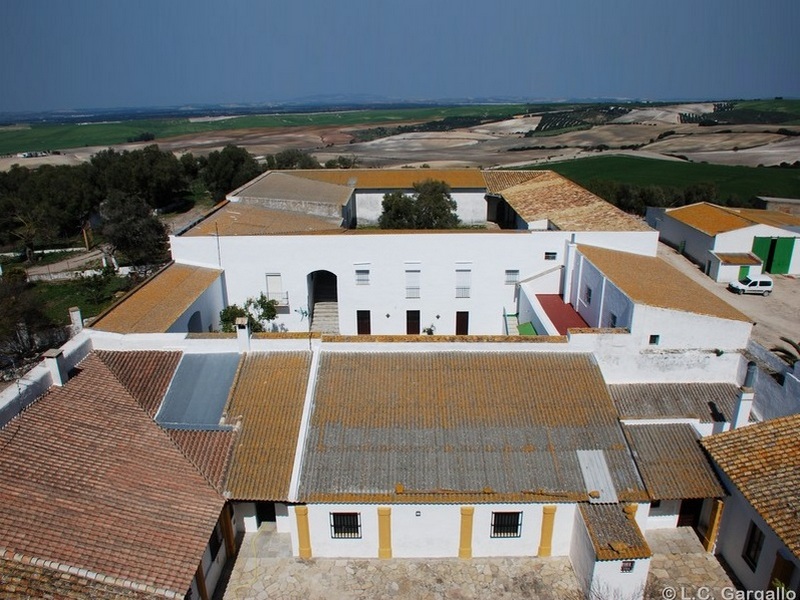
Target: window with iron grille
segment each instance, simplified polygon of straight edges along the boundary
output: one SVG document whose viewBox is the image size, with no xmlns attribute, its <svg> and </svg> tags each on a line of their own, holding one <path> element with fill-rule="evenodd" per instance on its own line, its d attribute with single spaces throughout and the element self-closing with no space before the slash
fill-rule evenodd
<svg viewBox="0 0 800 600">
<path fill-rule="evenodd" d="M 471 278 L 471 269 L 456 269 L 456 291 L 455 298 L 470 298 Z"/>
<path fill-rule="evenodd" d="M 552 261 L 557 260 L 557 252 L 545 252 L 544 255 L 544 260 L 548 261 Z"/>
<path fill-rule="evenodd" d="M 406 287 L 406 298 L 414 299 L 415 298 L 420 298 L 420 277 L 421 273 L 419 269 L 408 269 L 405 271 Z"/>
<path fill-rule="evenodd" d="M 505 285 L 514 285 L 519 282 L 519 270 L 505 270 Z"/>
<path fill-rule="evenodd" d="M 622 573 L 628 573 L 633 572 L 635 564 L 636 563 L 632 560 L 624 560 L 626 561 L 622 561 L 621 565 L 621 569 L 620 569 Z"/>
<path fill-rule="evenodd" d="M 331 538 L 352 538 L 361 539 L 361 528 L 360 513 L 354 512 L 344 512 L 340 513 L 330 513 Z"/>
<path fill-rule="evenodd" d="M 356 285 L 370 285 L 370 273 L 369 269 L 356 269 L 355 274 L 355 278 Z"/>
<path fill-rule="evenodd" d="M 492 538 L 515 538 L 521 536 L 521 530 L 522 512 L 492 512 L 491 535 Z"/>
<path fill-rule="evenodd" d="M 584 301 L 587 306 L 591 304 L 592 296 L 592 288 L 588 286 L 586 286 L 584 292 Z"/>
</svg>

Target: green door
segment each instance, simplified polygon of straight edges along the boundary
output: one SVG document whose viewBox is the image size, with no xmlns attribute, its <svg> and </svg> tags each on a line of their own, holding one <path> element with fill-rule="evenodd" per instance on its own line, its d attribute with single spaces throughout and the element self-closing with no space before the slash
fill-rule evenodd
<svg viewBox="0 0 800 600">
<path fill-rule="evenodd" d="M 761 259 L 766 267 L 772 238 L 768 237 L 755 237 L 753 243 L 752 252 Z"/>
<path fill-rule="evenodd" d="M 794 247 L 795 238 L 777 238 L 774 252 L 770 266 L 769 272 L 775 274 L 788 274 Z"/>
<path fill-rule="evenodd" d="M 738 280 L 740 281 L 742 280 L 749 275 L 749 266 L 741 266 L 739 270 Z"/>
</svg>

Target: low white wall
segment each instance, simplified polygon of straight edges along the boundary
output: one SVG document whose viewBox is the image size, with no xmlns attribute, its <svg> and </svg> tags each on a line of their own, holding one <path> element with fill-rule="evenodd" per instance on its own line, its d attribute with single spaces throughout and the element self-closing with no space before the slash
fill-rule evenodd
<svg viewBox="0 0 800 600">
<path fill-rule="evenodd" d="M 588 595 L 591 585 L 596 558 L 592 542 L 580 511 L 575 511 L 574 515 L 571 545 L 569 556 L 578 584 L 582 591 Z"/>
<path fill-rule="evenodd" d="M 633 560 L 633 569 L 629 572 L 622 572 L 623 561 L 599 561 L 595 563 L 591 586 L 590 598 L 632 600 L 643 598 L 650 566 L 650 558 Z"/>
<path fill-rule="evenodd" d="M 478 225 L 486 223 L 487 209 L 484 190 L 451 191 L 451 196 L 457 203 L 456 212 L 463 225 Z M 382 203 L 384 194 L 398 190 L 357 190 L 355 195 L 357 219 L 360 226 L 371 225 L 376 225 L 382 212 Z M 409 195 L 413 195 L 413 190 L 400 190 Z M 424 181 L 427 177 L 421 172 L 419 181 Z"/>
<path fill-rule="evenodd" d="M 655 529 L 676 528 L 679 515 L 681 500 L 662 500 L 659 507 L 650 507 L 646 525 L 647 530 Z"/>
</svg>

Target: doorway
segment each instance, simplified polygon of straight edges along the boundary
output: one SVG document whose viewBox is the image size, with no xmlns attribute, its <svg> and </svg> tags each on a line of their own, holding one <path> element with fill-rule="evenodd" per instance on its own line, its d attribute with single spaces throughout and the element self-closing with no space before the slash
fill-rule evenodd
<svg viewBox="0 0 800 600">
<path fill-rule="evenodd" d="M 456 314 L 456 335 L 468 335 L 469 331 L 469 312 L 465 311 L 457 311 Z"/>
<path fill-rule="evenodd" d="M 357 310 L 357 335 L 371 335 L 371 319 L 369 310 Z"/>
<path fill-rule="evenodd" d="M 421 321 L 420 310 L 407 310 L 406 313 L 406 331 L 407 335 L 419 335 L 420 333 Z"/>
</svg>

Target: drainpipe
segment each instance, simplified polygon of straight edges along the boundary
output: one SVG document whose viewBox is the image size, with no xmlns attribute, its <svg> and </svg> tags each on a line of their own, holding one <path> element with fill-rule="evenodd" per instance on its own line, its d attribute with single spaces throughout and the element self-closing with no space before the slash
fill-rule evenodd
<svg viewBox="0 0 800 600">
<path fill-rule="evenodd" d="M 736 429 L 748 425 L 754 399 L 754 385 L 757 366 L 754 362 L 748 362 L 745 380 L 743 385 L 740 390 L 731 428 Z"/>
</svg>

